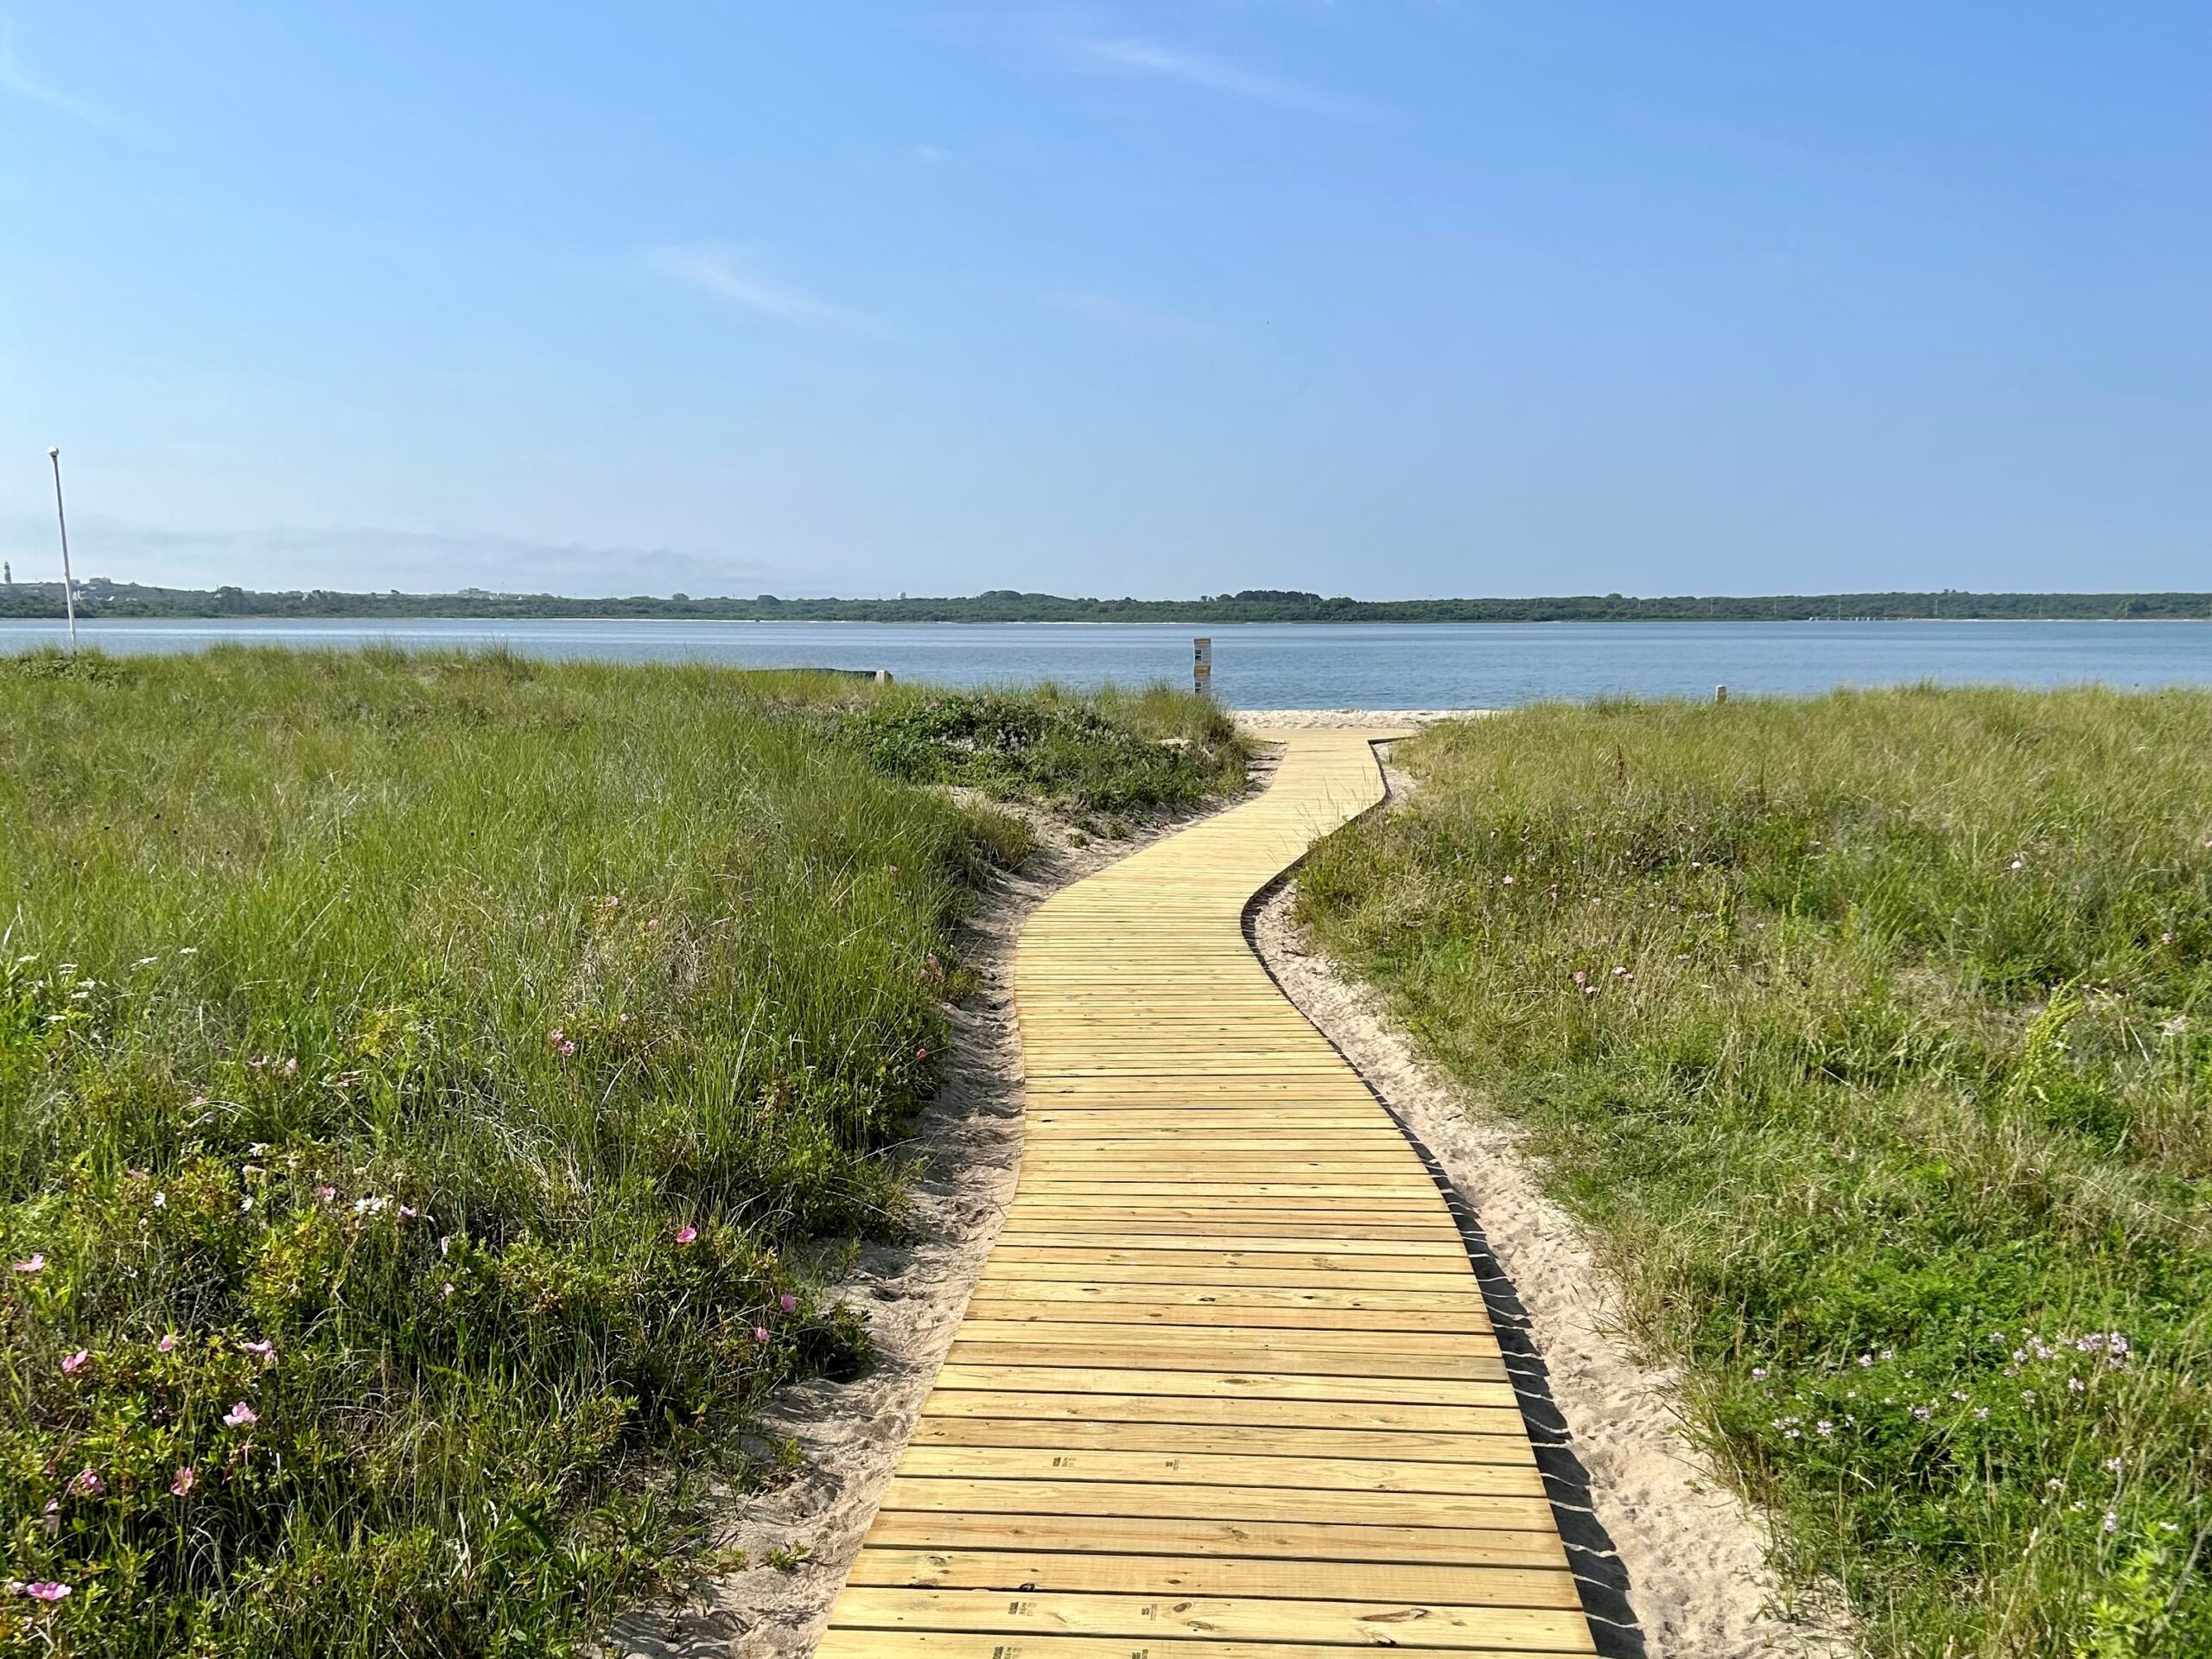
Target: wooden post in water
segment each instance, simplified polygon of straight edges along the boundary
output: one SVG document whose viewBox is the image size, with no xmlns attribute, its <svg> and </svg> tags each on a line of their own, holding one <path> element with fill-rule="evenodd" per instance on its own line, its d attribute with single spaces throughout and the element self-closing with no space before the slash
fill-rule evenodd
<svg viewBox="0 0 2212 1659">
<path fill-rule="evenodd" d="M 1211 644 L 1210 637 L 1199 637 L 1193 639 L 1193 687 L 1195 694 L 1210 696 L 1211 676 Z"/>
</svg>

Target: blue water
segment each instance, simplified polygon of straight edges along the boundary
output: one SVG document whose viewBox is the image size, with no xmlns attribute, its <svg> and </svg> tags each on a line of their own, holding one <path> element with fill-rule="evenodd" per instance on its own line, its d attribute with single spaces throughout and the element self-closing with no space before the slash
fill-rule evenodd
<svg viewBox="0 0 2212 1659">
<path fill-rule="evenodd" d="M 82 626 L 79 637 L 111 652 L 175 652 L 228 640 L 298 646 L 345 646 L 375 640 L 416 647 L 498 645 L 548 658 L 890 670 L 898 678 L 961 685 L 1056 681 L 1069 687 L 1188 681 L 1193 636 L 1212 638 L 1216 696 L 1241 708 L 1500 708 L 1545 698 L 1586 698 L 1605 694 L 1709 696 L 1719 683 L 1741 694 L 1792 693 L 1918 681 L 2040 685 L 2094 682 L 2126 688 L 2212 683 L 2212 622 L 1658 623 L 1522 625 L 989 625 L 601 620 L 355 622 L 352 621 L 107 621 Z M 61 639 L 60 625 L 0 621 L 0 652 Z"/>
</svg>

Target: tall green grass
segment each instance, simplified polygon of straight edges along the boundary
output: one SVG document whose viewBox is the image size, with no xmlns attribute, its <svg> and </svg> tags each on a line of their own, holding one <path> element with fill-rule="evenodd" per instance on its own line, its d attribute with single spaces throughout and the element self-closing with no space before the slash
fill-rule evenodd
<svg viewBox="0 0 2212 1659">
<path fill-rule="evenodd" d="M 1421 784 L 1406 809 L 1347 830 L 1306 866 L 1299 902 L 1323 942 L 1386 987 L 1425 1048 L 1527 1128 L 1558 1191 L 1592 1227 L 1653 1349 L 1685 1363 L 1694 1424 L 1782 1521 L 1785 1565 L 1796 1581 L 1840 1584 L 1872 1654 L 1930 1656 L 2182 1656 L 2212 1649 L 2212 696 L 1919 690 L 1793 702 L 1547 707 L 1430 732 L 1403 753 Z"/>
<path fill-rule="evenodd" d="M 194 658 L 0 660 L 0 1515 L 13 1593 L 0 1595 L 0 1651 L 158 1655 L 533 1654 L 563 1651 L 620 1597 L 651 1587 L 696 1544 L 688 1474 L 728 1464 L 747 1409 L 785 1377 L 858 1363 L 864 1337 L 793 1262 L 808 1241 L 897 1229 L 900 1174 L 882 1151 L 937 1074 L 957 969 L 949 931 L 979 875 L 1027 849 L 1018 822 L 889 775 L 879 735 L 935 716 L 927 691 L 881 693 L 826 677 L 533 664 L 511 656 L 302 655 L 226 649 Z M 1064 737 L 1047 779 L 1009 760 L 986 780 L 997 791 L 1136 807 L 1189 800 L 1220 781 L 1218 718 L 1185 705 L 1051 699 L 1033 712 Z M 1157 741 L 1193 720 L 1211 733 L 1206 753 Z"/>
</svg>

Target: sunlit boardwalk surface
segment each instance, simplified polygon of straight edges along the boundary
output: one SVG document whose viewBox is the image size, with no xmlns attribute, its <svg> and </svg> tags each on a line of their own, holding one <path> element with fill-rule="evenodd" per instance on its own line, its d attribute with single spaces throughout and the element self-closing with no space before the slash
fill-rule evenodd
<svg viewBox="0 0 2212 1659">
<path fill-rule="evenodd" d="M 1020 939 L 1014 979 L 1027 1075 L 1027 1138 L 1017 1195 L 818 1652 L 825 1659 L 1305 1659 L 1377 1646 L 1484 1654 L 1591 1653 L 1591 1637 L 1477 1281 L 1453 1220 L 1412 1147 L 1338 1054 L 1279 994 L 1242 937 L 1243 906 L 1317 839 L 1382 796 L 1369 732 L 1288 733 L 1281 767 L 1266 792 L 1070 887 L 1039 909 Z"/>
</svg>

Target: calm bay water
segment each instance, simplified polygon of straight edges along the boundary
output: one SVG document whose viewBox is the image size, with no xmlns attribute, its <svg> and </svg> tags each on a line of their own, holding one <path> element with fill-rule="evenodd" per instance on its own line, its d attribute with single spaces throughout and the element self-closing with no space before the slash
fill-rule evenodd
<svg viewBox="0 0 2212 1659">
<path fill-rule="evenodd" d="M 499 645 L 547 658 L 890 670 L 898 678 L 965 686 L 1053 680 L 1071 687 L 1188 681 L 1192 637 L 1213 639 L 1216 695 L 1229 706 L 1249 708 L 1486 708 L 1611 694 L 1709 696 L 1719 683 L 1740 694 L 1791 693 L 1911 682 L 2048 685 L 2094 682 L 2126 688 L 2212 683 L 2212 622 L 1982 622 L 1264 626 L 994 625 L 556 620 L 294 621 L 106 621 L 81 627 L 81 639 L 114 653 L 188 652 L 222 641 L 337 648 L 378 640 L 413 648 Z M 0 622 L 0 652 L 60 640 L 60 624 Z"/>
</svg>

